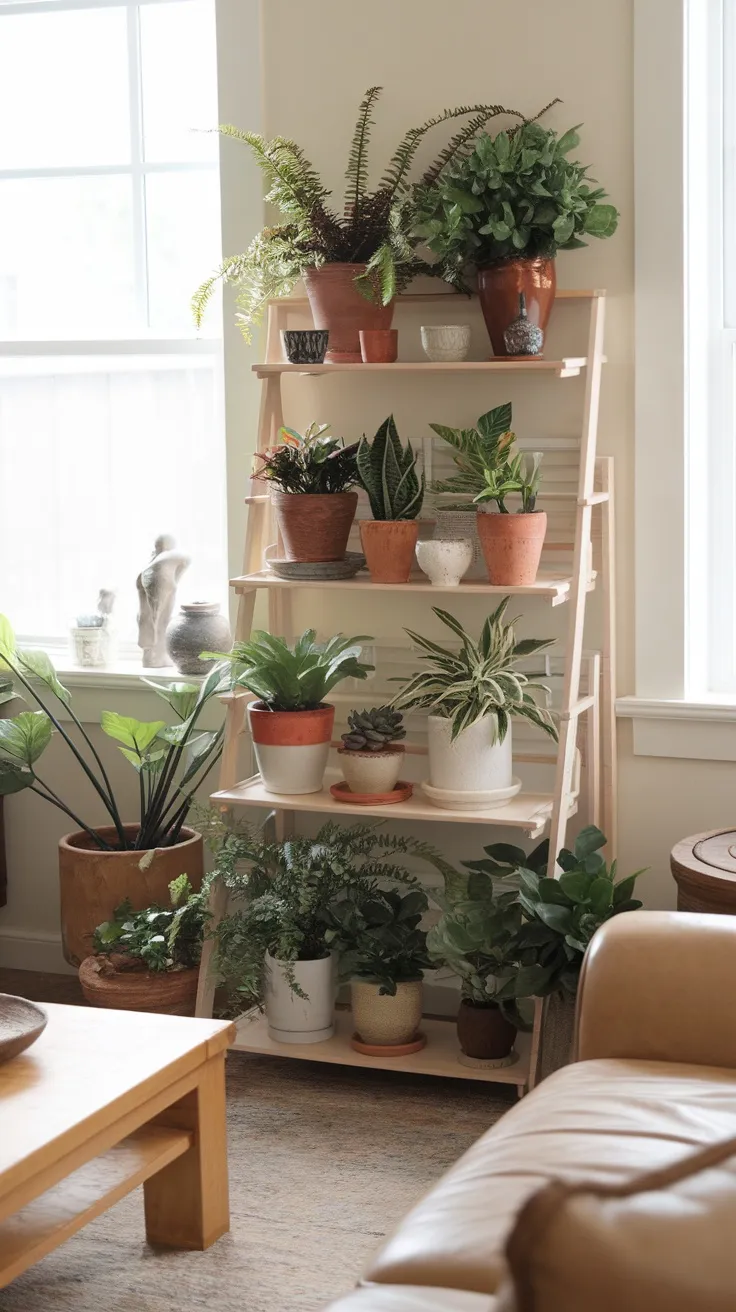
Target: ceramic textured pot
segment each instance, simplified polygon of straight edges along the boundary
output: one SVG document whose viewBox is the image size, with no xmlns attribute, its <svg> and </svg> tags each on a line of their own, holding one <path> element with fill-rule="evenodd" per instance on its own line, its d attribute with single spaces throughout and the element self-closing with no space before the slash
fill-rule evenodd
<svg viewBox="0 0 736 1312">
<path fill-rule="evenodd" d="M 478 515 L 478 531 L 489 580 L 493 585 L 508 586 L 530 586 L 536 581 L 547 525 L 547 512 L 536 511 L 528 514 L 483 513 Z"/>
<path fill-rule="evenodd" d="M 430 361 L 439 362 L 457 362 L 465 360 L 469 351 L 471 331 L 470 325 L 463 324 L 459 325 L 437 325 L 421 326 L 420 331 L 422 347 Z"/>
<path fill-rule="evenodd" d="M 416 520 L 378 521 L 367 520 L 359 522 L 361 541 L 372 582 L 394 584 L 408 582 L 414 560 L 414 555 L 419 530 Z"/>
<path fill-rule="evenodd" d="M 350 985 L 354 1028 L 360 1040 L 366 1044 L 393 1046 L 409 1043 L 415 1038 L 421 1021 L 423 984 L 421 979 L 398 982 L 395 995 L 381 994 L 379 982 L 353 978 Z"/>
<path fill-rule="evenodd" d="M 273 489 L 271 493 L 271 502 L 283 543 L 285 559 L 289 561 L 316 562 L 343 560 L 358 501 L 358 493 L 352 492 L 317 494 L 286 493 Z"/>
<path fill-rule="evenodd" d="M 79 968 L 79 980 L 85 999 L 90 1005 L 118 1010 L 151 1012 L 170 1015 L 194 1016 L 199 973 L 199 967 L 177 971 L 161 971 L 114 969 L 106 958 L 92 955 L 83 960 Z"/>
<path fill-rule="evenodd" d="M 416 558 L 420 567 L 434 586 L 458 586 L 462 577 L 466 574 L 473 560 L 473 542 L 469 539 L 445 540 L 436 538 L 417 542 L 415 550 Z"/>
<path fill-rule="evenodd" d="M 284 964 L 266 953 L 264 1000 L 269 1036 L 279 1042 L 289 1044 L 306 1044 L 322 1042 L 334 1034 L 334 1008 L 337 983 L 336 954 L 333 952 L 315 960 L 302 960 L 292 963 L 294 977 L 306 997 L 301 997 L 292 990 Z"/>
<path fill-rule="evenodd" d="M 535 258 L 506 260 L 478 271 L 478 293 L 482 311 L 495 356 L 508 355 L 503 333 L 518 316 L 520 294 L 524 295 L 529 321 L 546 333 L 556 291 L 556 272 L 554 259 Z"/>
<path fill-rule="evenodd" d="M 335 707 L 326 703 L 313 710 L 291 711 L 271 711 L 261 700 L 248 704 L 248 718 L 257 765 L 266 789 L 276 794 L 297 795 L 321 791 L 334 726 Z"/>
<path fill-rule="evenodd" d="M 204 651 L 214 651 L 229 652 L 232 647 L 232 635 L 227 617 L 221 614 L 219 603 L 195 602 L 182 605 L 178 616 L 173 619 L 166 632 L 166 645 L 169 656 L 180 673 L 188 675 L 204 675 L 214 666 L 216 660 L 200 660 L 200 654 Z"/>
<path fill-rule="evenodd" d="M 351 792 L 363 795 L 379 795 L 392 792 L 398 780 L 403 760 L 403 747 L 399 745 L 391 745 L 381 751 L 357 751 L 344 748 L 337 749 L 343 774 Z"/>
<path fill-rule="evenodd" d="M 143 862 L 144 850 L 105 851 L 93 846 L 91 838 L 83 830 L 68 834 L 59 840 L 59 865 L 62 945 L 65 959 L 76 967 L 91 952 L 93 931 L 101 923 L 111 919 L 115 908 L 128 898 L 135 912 L 153 904 L 169 905 L 169 883 L 183 873 L 187 874 L 195 891 L 200 888 L 204 869 L 203 841 L 201 835 L 192 829 L 182 829 L 182 842 L 170 847 L 156 849 L 150 863 Z M 117 836 L 114 826 L 100 826 L 97 831 L 107 842 L 116 842 Z M 137 824 L 124 825 L 127 836 L 135 836 L 139 830 Z"/>
<path fill-rule="evenodd" d="M 497 1004 L 477 1004 L 463 998 L 458 1012 L 457 1023 L 458 1038 L 462 1051 L 466 1056 L 480 1060 L 501 1060 L 511 1053 L 517 1032 L 513 1024 L 506 1019 Z"/>
<path fill-rule="evenodd" d="M 497 742 L 495 735 L 495 719 L 491 716 L 481 719 L 460 732 L 453 742 L 451 736 L 452 722 L 444 717 L 429 715 L 427 720 L 429 767 L 429 784 L 441 794 L 437 798 L 430 794 L 431 800 L 452 809 L 454 794 L 473 793 L 477 797 L 483 793 L 503 792 L 513 786 L 512 761 L 512 731 L 510 725 L 503 742 Z"/>
<path fill-rule="evenodd" d="M 383 306 L 367 300 L 355 287 L 355 278 L 365 272 L 366 264 L 330 263 L 305 271 L 304 281 L 316 329 L 329 331 L 329 342 L 325 360 L 331 363 L 361 363 L 359 331 L 363 329 L 387 329 L 391 327 L 394 305 Z"/>
<path fill-rule="evenodd" d="M 288 362 L 296 364 L 320 364 L 324 362 L 329 336 L 327 331 L 311 330 L 282 330 L 282 339 L 285 356 Z"/>
<path fill-rule="evenodd" d="M 434 532 L 434 539 L 446 541 L 463 540 L 471 542 L 472 552 L 472 560 L 466 575 L 468 579 L 483 580 L 487 578 L 477 527 L 477 512 L 475 508 L 465 510 L 452 507 L 439 507 L 436 512 L 436 522 Z"/>
<path fill-rule="evenodd" d="M 398 329 L 362 329 L 359 334 L 361 357 L 364 363 L 392 363 L 396 361 L 398 353 Z"/>
<path fill-rule="evenodd" d="M 70 631 L 73 659 L 80 668 L 103 668 L 109 662 L 110 630 L 103 626 L 95 627 L 73 626 Z"/>
</svg>

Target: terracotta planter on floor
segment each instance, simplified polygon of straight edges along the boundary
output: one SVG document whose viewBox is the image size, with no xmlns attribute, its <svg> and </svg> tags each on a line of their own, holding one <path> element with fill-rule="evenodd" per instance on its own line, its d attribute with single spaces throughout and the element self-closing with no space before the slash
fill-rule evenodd
<svg viewBox="0 0 736 1312">
<path fill-rule="evenodd" d="M 115 908 L 128 898 L 136 911 L 153 904 L 170 905 L 169 883 L 183 873 L 187 874 L 195 891 L 200 888 L 204 869 L 203 842 L 200 834 L 189 828 L 182 830 L 183 841 L 172 847 L 156 849 L 152 861 L 141 869 L 142 859 L 151 855 L 144 851 L 105 851 L 95 847 L 84 830 L 66 835 L 59 842 L 59 864 L 62 944 L 65 960 L 77 967 L 91 951 L 93 932 L 99 924 L 112 918 Z M 114 826 L 100 826 L 97 831 L 109 842 L 117 841 Z M 132 837 L 138 833 L 138 825 L 124 825 L 126 834 Z"/>
<path fill-rule="evenodd" d="M 92 955 L 84 959 L 79 968 L 79 980 L 86 1001 L 92 1005 L 119 1010 L 152 1012 L 160 1014 L 194 1016 L 199 971 L 199 967 L 178 971 L 158 971 L 123 969 L 115 969 L 106 958 Z"/>
<path fill-rule="evenodd" d="M 501 1060 L 511 1053 L 517 1032 L 516 1027 L 506 1019 L 498 1006 L 494 1004 L 475 1004 L 463 998 L 458 1012 L 457 1023 L 458 1038 L 462 1051 L 466 1056 L 480 1060 Z"/>
<path fill-rule="evenodd" d="M 360 521 L 360 533 L 363 549 L 372 581 L 379 583 L 408 583 L 414 559 L 415 548 L 418 538 L 419 527 L 416 520 L 376 521 Z"/>
<path fill-rule="evenodd" d="M 504 340 L 504 331 L 519 315 L 519 294 L 524 293 L 528 319 L 546 333 L 554 301 L 556 288 L 556 271 L 554 259 L 535 258 L 503 261 L 487 268 L 478 270 L 478 293 L 482 311 L 495 356 L 508 356 Z"/>
<path fill-rule="evenodd" d="M 363 329 L 390 329 L 392 321 L 394 306 L 392 301 L 387 307 L 372 302 L 363 297 L 355 285 L 355 277 L 365 272 L 366 264 L 331 263 L 306 271 L 304 281 L 316 329 L 328 330 L 330 339 L 325 361 L 332 363 L 361 363 L 359 331 Z"/>
<path fill-rule="evenodd" d="M 354 492 L 319 494 L 294 494 L 271 490 L 271 502 L 283 543 L 285 560 L 292 561 L 321 562 L 342 560 L 345 555 L 349 536 L 358 503 L 358 494 Z"/>
<path fill-rule="evenodd" d="M 541 510 L 526 514 L 478 513 L 477 526 L 489 580 L 493 585 L 508 586 L 527 586 L 533 584 L 536 580 L 547 527 L 547 514 Z"/>
<path fill-rule="evenodd" d="M 267 790 L 276 794 L 297 795 L 318 792 L 321 788 L 334 729 L 335 707 L 326 703 L 313 710 L 291 711 L 271 711 L 261 700 L 248 705 L 248 717 L 257 765 Z"/>
</svg>

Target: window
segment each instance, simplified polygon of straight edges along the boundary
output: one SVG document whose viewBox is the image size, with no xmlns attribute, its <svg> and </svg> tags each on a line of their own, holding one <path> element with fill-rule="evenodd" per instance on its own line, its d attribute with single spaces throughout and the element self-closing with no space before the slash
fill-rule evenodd
<svg viewBox="0 0 736 1312">
<path fill-rule="evenodd" d="M 189 305 L 192 292 L 221 257 L 216 93 L 215 0 L 0 0 L 0 605 L 20 634 L 51 643 L 64 641 L 75 614 L 93 610 L 100 587 L 116 589 L 116 625 L 123 649 L 135 650 L 136 578 L 160 533 L 172 533 L 193 558 L 178 598 L 226 601 L 225 468 L 218 313 L 209 315 L 208 335 L 196 338 Z"/>
</svg>

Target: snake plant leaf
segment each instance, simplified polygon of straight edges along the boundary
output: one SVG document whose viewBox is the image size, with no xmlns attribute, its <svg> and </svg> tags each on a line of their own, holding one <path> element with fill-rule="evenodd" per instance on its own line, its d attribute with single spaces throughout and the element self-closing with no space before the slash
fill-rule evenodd
<svg viewBox="0 0 736 1312">
<path fill-rule="evenodd" d="M 47 747 L 52 738 L 52 723 L 44 711 L 25 711 L 10 719 L 0 720 L 0 749 L 24 763 L 27 767 L 31 767 Z"/>
</svg>

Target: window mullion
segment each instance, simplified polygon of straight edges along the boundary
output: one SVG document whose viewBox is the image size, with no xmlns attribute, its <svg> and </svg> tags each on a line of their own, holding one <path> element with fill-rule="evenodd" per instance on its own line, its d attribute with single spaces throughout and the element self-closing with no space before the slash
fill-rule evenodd
<svg viewBox="0 0 736 1312">
<path fill-rule="evenodd" d="M 150 327 L 147 225 L 143 136 L 142 83 L 141 58 L 140 12 L 137 4 L 127 7 L 127 31 L 129 86 L 129 107 L 133 228 L 133 250 L 136 296 L 139 319 L 142 326 Z"/>
</svg>

